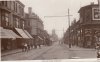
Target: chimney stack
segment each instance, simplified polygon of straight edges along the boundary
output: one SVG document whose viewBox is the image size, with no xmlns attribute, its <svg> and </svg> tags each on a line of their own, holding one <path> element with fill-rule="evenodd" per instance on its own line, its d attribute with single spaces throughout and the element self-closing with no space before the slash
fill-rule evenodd
<svg viewBox="0 0 100 62">
<path fill-rule="evenodd" d="M 91 2 L 91 5 L 94 5 L 94 2 Z"/>
<path fill-rule="evenodd" d="M 32 7 L 29 7 L 28 10 L 29 15 L 32 15 Z"/>
</svg>

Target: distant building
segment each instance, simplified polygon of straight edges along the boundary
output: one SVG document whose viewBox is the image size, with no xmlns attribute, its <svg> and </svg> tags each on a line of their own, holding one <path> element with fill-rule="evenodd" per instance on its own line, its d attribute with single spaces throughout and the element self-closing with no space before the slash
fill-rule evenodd
<svg viewBox="0 0 100 62">
<path fill-rule="evenodd" d="M 45 34 L 43 34 L 44 32 L 44 27 L 43 22 L 40 18 L 39 16 L 32 12 L 32 8 L 30 6 L 28 9 L 28 13 L 25 14 L 25 20 L 26 18 L 25 25 L 26 25 L 25 28 L 33 37 L 39 36 L 42 41 L 44 37 L 43 35 Z"/>
<path fill-rule="evenodd" d="M 51 39 L 54 41 L 58 41 L 58 37 L 55 31 L 55 29 L 53 29 L 52 32 Z"/>
</svg>

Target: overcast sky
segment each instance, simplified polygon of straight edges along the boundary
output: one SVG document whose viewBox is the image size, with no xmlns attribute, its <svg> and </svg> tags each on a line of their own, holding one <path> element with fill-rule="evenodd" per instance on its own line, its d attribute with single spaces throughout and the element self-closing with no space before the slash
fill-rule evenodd
<svg viewBox="0 0 100 62">
<path fill-rule="evenodd" d="M 70 10 L 70 15 L 74 15 L 70 17 L 71 21 L 76 18 L 78 20 L 79 19 L 78 10 L 82 7 L 86 5 L 88 5 L 92 2 L 95 2 L 93 3 L 97 4 L 97 0 L 20 0 L 25 6 L 25 12 L 28 12 L 28 7 L 32 7 L 33 12 L 35 12 L 39 17 L 40 15 L 40 17 L 43 21 L 44 25 L 44 29 L 48 31 L 48 33 L 50 33 L 51 35 L 52 29 L 56 29 L 56 32 L 60 38 L 61 36 L 62 38 L 63 34 L 62 36 L 63 32 L 64 29 L 64 33 L 68 27 L 68 18 L 66 17 L 51 17 L 53 18 L 49 17 L 43 17 L 46 16 L 64 16 L 68 14 L 68 7 Z"/>
</svg>

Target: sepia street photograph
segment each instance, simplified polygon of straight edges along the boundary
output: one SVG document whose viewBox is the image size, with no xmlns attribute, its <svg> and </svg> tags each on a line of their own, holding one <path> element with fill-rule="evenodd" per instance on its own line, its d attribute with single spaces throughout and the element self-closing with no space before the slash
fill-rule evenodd
<svg viewBox="0 0 100 62">
<path fill-rule="evenodd" d="M 74 59 L 78 60 L 79 59 L 83 60 L 85 59 L 96 60 L 100 58 L 100 0 L 0 0 L 0 43 L 1 57 L 1 61 L 5 61 L 28 60 L 57 60 L 64 59 L 68 60 L 70 59 Z M 53 61 L 52 61 L 50 62 L 55 62 Z"/>
</svg>

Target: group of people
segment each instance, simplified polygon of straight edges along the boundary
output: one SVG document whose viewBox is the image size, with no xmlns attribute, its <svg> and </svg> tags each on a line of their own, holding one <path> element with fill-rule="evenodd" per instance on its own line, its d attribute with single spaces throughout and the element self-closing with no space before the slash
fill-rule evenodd
<svg viewBox="0 0 100 62">
<path fill-rule="evenodd" d="M 21 46 L 23 52 L 27 52 L 32 49 L 35 48 L 36 50 L 37 47 L 41 48 L 42 42 L 42 40 L 41 40 L 37 38 L 37 39 L 34 40 L 33 43 L 29 42 L 23 42 Z"/>
<path fill-rule="evenodd" d="M 22 43 L 22 46 L 21 47 L 23 52 L 26 51 L 28 52 L 30 49 L 30 45 L 26 43 Z"/>
<path fill-rule="evenodd" d="M 40 48 L 41 48 L 41 47 L 40 43 L 39 45 L 31 45 L 25 42 L 24 44 L 23 42 L 21 47 L 23 52 L 27 52 L 32 49 L 35 48 L 36 50 L 37 46 Z M 34 46 L 34 47 L 33 48 L 33 46 Z"/>
<path fill-rule="evenodd" d="M 37 39 L 36 37 L 32 43 L 30 42 L 23 42 L 21 46 L 22 51 L 24 52 L 28 51 L 27 52 L 32 49 L 35 48 L 33 49 L 40 48 L 41 48 L 41 45 L 49 46 L 53 43 L 48 39 L 42 40 L 37 37 Z"/>
</svg>

